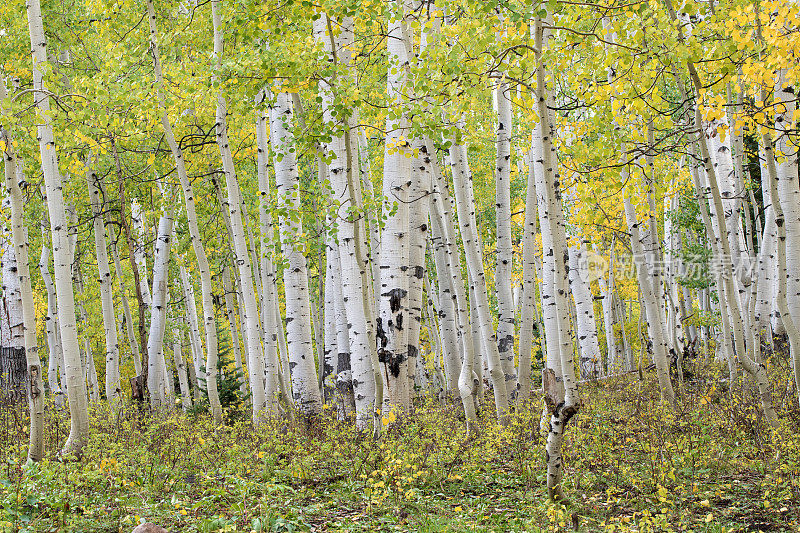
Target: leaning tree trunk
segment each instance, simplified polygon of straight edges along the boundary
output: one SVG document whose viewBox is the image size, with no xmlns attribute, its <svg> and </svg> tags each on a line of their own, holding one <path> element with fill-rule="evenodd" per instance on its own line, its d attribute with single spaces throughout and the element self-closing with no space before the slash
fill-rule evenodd
<svg viewBox="0 0 800 533">
<path fill-rule="evenodd" d="M 462 331 L 459 327 L 456 305 L 456 293 L 451 281 L 452 259 L 449 249 L 448 237 L 443 223 L 442 204 L 444 200 L 439 193 L 438 187 L 434 184 L 434 192 L 430 200 L 431 241 L 438 284 L 438 299 L 435 311 L 439 320 L 441 335 L 441 344 L 444 378 L 443 387 L 449 396 L 454 398 L 460 394 L 458 382 L 461 365 L 461 344 L 460 335 Z M 470 398 L 469 403 L 465 405 L 466 413 L 470 413 L 468 406 L 472 404 L 472 391 L 470 386 L 468 391 L 464 391 Z"/>
<path fill-rule="evenodd" d="M 674 407 L 675 403 L 675 396 L 669 374 L 669 361 L 667 351 L 667 344 L 663 321 L 651 318 L 661 316 L 659 307 L 660 302 L 656 297 L 653 278 L 649 273 L 644 254 L 643 239 L 640 235 L 639 224 L 634 206 L 631 203 L 629 197 L 625 195 L 624 202 L 625 216 L 631 239 L 631 246 L 636 264 L 638 283 L 642 293 L 648 318 L 648 328 L 653 346 L 653 356 L 662 399 Z"/>
<path fill-rule="evenodd" d="M 266 407 L 266 396 L 264 384 L 264 361 L 260 337 L 258 306 L 252 266 L 243 220 L 241 194 L 228 139 L 227 114 L 227 104 L 221 92 L 217 94 L 216 117 L 216 139 L 220 152 L 226 183 L 235 257 L 240 276 L 244 308 L 245 328 L 248 350 L 248 364 L 252 399 L 253 421 L 259 421 L 262 417 L 262 412 Z M 215 67 L 217 71 L 221 70 L 223 49 L 223 36 L 219 0 L 213 0 L 212 7 L 214 34 L 214 47 Z"/>
<path fill-rule="evenodd" d="M 63 453 L 80 455 L 88 440 L 89 431 L 87 395 L 80 358 L 72 280 L 68 232 L 61 176 L 59 172 L 53 129 L 53 121 L 49 97 L 37 98 L 37 106 L 41 114 L 41 120 L 37 127 L 42 169 L 46 188 L 54 254 L 55 280 L 58 305 L 59 324 L 67 379 L 67 393 L 71 420 L 70 433 L 63 448 Z M 33 88 L 41 95 L 47 94 L 43 81 L 43 73 L 40 66 L 47 62 L 47 46 L 39 0 L 26 0 L 31 45 L 33 52 Z"/>
<path fill-rule="evenodd" d="M 450 149 L 457 211 L 469 276 L 476 300 L 474 304 L 477 315 L 473 317 L 481 333 L 482 341 L 487 356 L 489 372 L 494 394 L 496 414 L 502 424 L 508 423 L 509 403 L 505 376 L 503 371 L 490 313 L 481 248 L 481 240 L 477 226 L 471 173 L 468 165 L 466 145 L 461 144 L 453 144 Z"/>
<path fill-rule="evenodd" d="M 24 226 L 23 205 L 23 195 L 17 180 L 17 160 L 8 131 L 3 129 L 5 173 L 5 185 L 11 201 L 11 225 L 12 241 L 16 263 L 16 275 L 20 291 L 20 303 L 22 318 L 22 329 L 27 371 L 25 388 L 28 400 L 30 419 L 28 459 L 34 461 L 40 461 L 44 454 L 44 391 L 37 333 L 33 295 L 30 276 L 27 232 Z M 6 102 L 5 85 L 0 81 L 0 100 Z M 7 114 L 4 104 L 3 115 Z"/>
<path fill-rule="evenodd" d="M 150 45 L 153 58 L 161 123 L 174 160 L 176 169 L 184 195 L 185 204 L 190 237 L 197 262 L 201 283 L 201 292 L 207 351 L 205 379 L 211 412 L 216 425 L 222 423 L 222 413 L 216 379 L 216 370 L 218 355 L 218 345 L 210 267 L 200 235 L 196 212 L 193 187 L 186 172 L 184 156 L 175 138 L 166 108 L 164 83 L 158 44 L 158 36 L 155 11 L 152 0 L 148 0 L 147 4 L 150 27 Z M 255 390 L 253 398 L 257 398 Z M 264 388 L 259 386 L 259 390 Z"/>
</svg>

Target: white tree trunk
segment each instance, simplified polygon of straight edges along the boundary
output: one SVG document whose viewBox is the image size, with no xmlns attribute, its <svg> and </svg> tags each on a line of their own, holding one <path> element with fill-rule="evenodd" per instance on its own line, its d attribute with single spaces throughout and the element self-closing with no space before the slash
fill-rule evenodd
<svg viewBox="0 0 800 533">
<path fill-rule="evenodd" d="M 598 341 L 594 310 L 593 297 L 589 284 L 588 271 L 586 260 L 586 246 L 583 242 L 580 247 L 574 246 L 569 247 L 569 282 L 576 309 L 576 324 L 578 343 L 580 350 L 579 367 L 582 379 L 597 379 L 601 373 L 601 356 Z"/>
<path fill-rule="evenodd" d="M 542 19 L 537 17 L 534 24 L 535 58 L 540 67 L 536 71 L 536 97 L 539 120 L 533 137 L 534 161 L 542 231 L 544 255 L 553 255 L 554 292 L 547 295 L 555 299 L 556 320 L 554 325 L 558 327 L 559 336 L 560 376 L 551 368 L 546 369 L 543 378 L 546 405 L 551 416 L 546 446 L 547 479 L 548 493 L 552 500 L 562 496 L 561 483 L 563 464 L 561 447 L 567 423 L 578 411 L 580 402 L 575 375 L 574 363 L 569 331 L 567 292 L 568 284 L 565 261 L 567 256 L 565 228 L 559 190 L 557 161 L 554 135 L 556 130 L 550 110 L 554 106 L 545 82 L 547 75 L 542 54 L 549 41 L 549 30 L 545 29 Z M 550 234 L 551 248 L 544 247 L 546 233 Z M 558 377 L 563 385 L 563 394 L 559 383 Z M 548 351 L 550 351 L 550 339 L 548 335 Z"/>
<path fill-rule="evenodd" d="M 266 409 L 266 401 L 264 379 L 264 362 L 260 337 L 260 326 L 252 265 L 245 232 L 241 207 L 242 203 L 240 189 L 228 140 L 227 107 L 225 99 L 221 92 L 217 95 L 216 116 L 216 138 L 222 161 L 225 177 L 231 223 L 233 234 L 233 241 L 235 257 L 240 276 L 244 309 L 245 334 L 248 347 L 248 370 L 250 381 L 253 421 L 258 422 L 262 416 L 262 411 Z M 214 30 L 214 46 L 215 68 L 221 70 L 223 50 L 223 36 L 219 0 L 213 0 L 212 5 L 212 14 Z"/>
<path fill-rule="evenodd" d="M 105 199 L 101 194 L 101 188 L 100 179 L 92 168 L 91 154 L 87 159 L 87 172 L 86 176 L 93 216 L 93 225 L 96 255 L 98 266 L 98 282 L 100 286 L 103 321 L 105 336 L 106 359 L 105 380 L 105 392 L 107 401 L 112 402 L 116 400 L 121 391 L 120 376 L 120 356 L 112 289 L 112 282 L 107 250 L 103 209 L 104 211 Z"/>
<path fill-rule="evenodd" d="M 409 120 L 403 112 L 406 86 L 406 71 L 409 60 L 403 34 L 404 1 L 393 2 L 398 12 L 390 15 L 387 48 L 389 63 L 387 79 L 387 93 L 392 106 L 401 112 L 398 119 L 387 116 L 384 160 L 383 193 L 390 206 L 396 202 L 396 209 L 386 219 L 381 238 L 380 260 L 381 264 L 377 327 L 378 348 L 385 388 L 385 406 L 404 411 L 409 408 L 408 371 L 408 299 L 409 279 L 406 271 L 409 264 L 409 187 L 411 180 L 410 137 Z"/>
<path fill-rule="evenodd" d="M 147 312 L 149 312 L 151 307 L 151 298 L 150 287 L 148 281 L 148 273 L 146 252 L 147 234 L 143 211 L 137 200 L 134 198 L 131 203 L 131 217 L 134 229 L 138 233 L 135 250 L 132 252 L 140 274 L 139 283 L 142 300 L 145 306 Z"/>
<path fill-rule="evenodd" d="M 63 449 L 63 453 L 80 455 L 87 442 L 89 433 L 86 388 L 81 367 L 75 315 L 75 302 L 73 294 L 67 224 L 61 177 L 59 173 L 49 98 L 37 98 L 37 103 L 42 119 L 37 128 L 42 169 L 46 188 L 54 254 L 55 282 L 58 306 L 59 325 L 64 356 L 67 382 L 67 393 L 71 419 L 70 433 Z M 39 0 L 26 0 L 31 45 L 33 53 L 33 87 L 44 95 L 43 73 L 39 65 L 47 63 L 47 48 Z"/>
<path fill-rule="evenodd" d="M 64 392 L 61 385 L 60 373 L 64 368 L 60 334 L 58 323 L 55 288 L 51 277 L 49 264 L 50 258 L 50 247 L 45 234 L 46 222 L 42 221 L 42 250 L 39 263 L 39 268 L 44 284 L 47 296 L 46 332 L 49 357 L 48 364 L 48 385 L 51 396 L 58 407 L 63 406 Z"/>
<path fill-rule="evenodd" d="M 183 335 L 179 327 L 173 327 L 172 333 L 173 337 L 173 356 L 178 377 L 181 396 L 181 405 L 184 411 L 191 409 L 192 405 L 191 393 L 189 385 L 189 381 L 185 362 L 182 351 L 182 343 Z"/>
<path fill-rule="evenodd" d="M 797 121 L 795 117 L 797 106 L 797 84 L 791 85 L 787 79 L 785 70 L 780 70 L 776 80 L 775 87 L 776 113 L 776 131 L 775 154 L 777 162 L 778 199 L 785 218 L 785 272 L 778 274 L 785 276 L 786 284 L 785 298 L 787 304 L 785 310 L 781 312 L 782 318 L 786 313 L 794 326 L 800 325 L 800 179 L 798 175 L 798 150 L 789 135 L 797 135 Z M 790 337 L 790 349 L 797 393 L 800 400 L 800 339 L 793 339 L 797 333 L 790 330 L 791 326 L 785 328 Z"/>
<path fill-rule="evenodd" d="M 271 254 L 275 234 L 270 211 L 270 207 L 273 203 L 268 172 L 270 156 L 269 151 L 269 134 L 266 113 L 262 111 L 259 115 L 256 126 L 256 136 L 258 152 L 257 163 L 258 182 L 260 194 L 259 211 L 259 220 L 261 237 L 260 248 L 260 262 L 262 286 L 262 318 L 266 381 L 265 389 L 266 411 L 276 412 L 280 383 L 287 386 L 281 373 L 278 351 L 278 333 L 280 325 L 280 317 L 276 312 L 277 292 L 275 270 Z M 287 396 L 284 400 L 291 406 L 291 398 Z"/>
<path fill-rule="evenodd" d="M 624 199 L 625 215 L 628 228 L 631 238 L 631 246 L 637 271 L 637 277 L 648 317 L 660 317 L 659 302 L 653 287 L 654 282 L 646 262 L 645 253 L 636 212 L 627 194 Z M 655 364 L 662 399 L 673 407 L 675 403 L 675 396 L 669 374 L 669 362 L 663 321 L 650 319 L 648 321 L 648 329 L 653 349 L 653 360 Z"/>
<path fill-rule="evenodd" d="M 44 391 L 37 333 L 34 302 L 30 276 L 27 232 L 24 226 L 23 195 L 18 183 L 17 160 L 9 132 L 3 128 L 5 185 L 11 203 L 11 240 L 9 248 L 13 250 L 13 265 L 6 265 L 6 261 L 12 257 L 4 258 L 3 279 L 4 298 L 7 289 L 13 282 L 16 287 L 17 299 L 12 292 L 9 304 L 17 308 L 17 315 L 9 325 L 19 330 L 19 339 L 13 339 L 10 346 L 24 348 L 25 352 L 27 377 L 24 385 L 27 397 L 30 417 L 29 434 L 28 459 L 32 461 L 42 460 L 44 453 Z M 4 84 L 0 81 L 0 100 L 5 102 L 7 97 Z M 3 103 L 3 114 L 4 118 L 10 114 Z"/>
<path fill-rule="evenodd" d="M 473 317 L 481 333 L 481 338 L 487 358 L 490 377 L 494 392 L 496 413 L 499 421 L 504 424 L 508 422 L 509 402 L 506 384 L 492 322 L 488 300 L 482 254 L 482 245 L 475 216 L 475 205 L 472 184 L 472 176 L 468 165 L 466 145 L 453 143 L 450 150 L 457 210 L 469 278 L 476 300 L 474 304 L 477 315 Z"/>
<path fill-rule="evenodd" d="M 204 375 L 201 370 L 203 350 L 199 325 L 196 308 L 196 303 L 193 285 L 188 272 L 182 263 L 179 268 L 183 291 L 187 322 L 189 327 L 189 335 L 193 367 L 196 379 Z M 199 400 L 199 387 L 197 387 L 195 398 Z"/>
<path fill-rule="evenodd" d="M 495 283 L 498 305 L 497 343 L 508 396 L 512 400 L 517 394 L 517 373 L 514 368 L 515 308 L 512 289 L 513 251 L 511 228 L 510 166 L 512 125 L 512 107 L 508 86 L 502 81 L 495 90 L 495 98 L 497 103 L 496 160 L 496 217 L 497 233 Z"/>
<path fill-rule="evenodd" d="M 336 87 L 332 78 L 324 80 L 321 89 L 324 121 L 335 133 L 326 147 L 332 157 L 326 168 L 334 202 L 338 202 L 338 243 L 330 242 L 329 251 L 338 255 L 328 261 L 328 267 L 336 269 L 331 274 L 334 286 L 333 297 L 334 309 L 340 305 L 342 313 L 336 312 L 339 335 L 337 341 L 338 358 L 335 370 L 339 392 L 343 396 L 346 413 L 350 394 L 354 397 L 357 426 L 364 427 L 371 421 L 375 397 L 375 382 L 370 353 L 375 349 L 368 340 L 371 318 L 369 302 L 364 301 L 364 294 L 371 296 L 370 291 L 365 291 L 363 285 L 368 282 L 369 273 L 363 272 L 357 253 L 357 247 L 366 248 L 366 236 L 362 226 L 356 224 L 362 215 L 363 203 L 360 180 L 355 178 L 358 149 L 354 117 L 334 113 Z M 324 15 L 315 22 L 315 38 L 322 43 L 333 64 L 341 63 L 346 70 L 346 78 L 339 74 L 336 80 L 346 84 L 350 75 L 353 35 L 353 20 L 349 17 L 338 23 Z M 338 39 L 333 25 L 339 30 Z"/>
<path fill-rule="evenodd" d="M 287 210 L 286 215 L 280 217 L 280 233 L 284 257 L 289 266 L 283 272 L 286 298 L 287 345 L 294 399 L 300 412 L 311 418 L 321 412 L 322 403 L 313 355 L 311 318 L 306 259 L 294 241 L 302 234 L 302 223 L 300 217 L 300 193 L 294 146 L 292 111 L 289 94 L 281 91 L 275 97 L 270 113 L 272 144 L 275 155 L 276 186 L 279 198 L 279 207 Z"/>
<path fill-rule="evenodd" d="M 434 264 L 436 271 L 438 283 L 438 300 L 435 308 L 439 321 L 441 333 L 442 360 L 445 380 L 443 384 L 446 392 L 454 398 L 460 395 L 459 386 L 459 375 L 461 371 L 461 330 L 459 326 L 457 311 L 456 292 L 452 285 L 453 259 L 450 253 L 448 238 L 443 223 L 443 199 L 437 186 L 434 186 L 434 193 L 431 197 L 431 241 L 434 252 Z M 471 386 L 465 393 L 472 397 Z"/>
<path fill-rule="evenodd" d="M 218 355 L 218 342 L 216 328 L 210 267 L 200 235 L 195 206 L 193 187 L 186 172 L 184 156 L 176 140 L 167 112 L 164 94 L 165 90 L 158 45 L 158 36 L 155 11 L 152 0 L 148 0 L 147 4 L 150 29 L 150 45 L 154 60 L 155 81 L 158 88 L 158 104 L 162 126 L 175 163 L 175 167 L 183 191 L 190 237 L 195 254 L 200 275 L 203 312 L 203 320 L 205 328 L 207 356 L 205 363 L 206 372 L 205 377 L 211 412 L 216 425 L 222 423 L 222 414 L 216 379 L 216 370 Z M 196 357 L 202 358 L 201 351 Z"/>
<path fill-rule="evenodd" d="M 171 246 L 174 208 L 170 205 L 160 217 L 153 270 L 152 302 L 151 323 L 147 342 L 148 358 L 148 366 L 147 385 L 150 395 L 151 406 L 155 412 L 170 408 L 168 389 L 165 372 L 166 365 L 164 360 L 163 345 L 164 335 L 166 328 L 166 312 L 168 292 L 169 259 Z"/>
<path fill-rule="evenodd" d="M 242 359 L 238 323 L 236 319 L 235 306 L 235 300 L 236 294 L 233 288 L 229 267 L 227 265 L 223 267 L 222 275 L 224 295 L 225 307 L 229 325 L 229 330 L 236 369 L 244 375 L 244 369 L 242 365 Z M 240 392 L 244 395 L 247 391 L 247 383 L 243 380 L 240 386 Z"/>
<path fill-rule="evenodd" d="M 529 151 L 527 159 L 529 169 L 526 192 L 524 225 L 523 229 L 522 282 L 520 301 L 519 363 L 518 368 L 518 401 L 522 403 L 530 400 L 532 393 L 532 378 L 531 371 L 536 309 L 537 266 L 536 259 L 536 236 L 538 224 L 538 204 L 533 160 Z"/>
</svg>

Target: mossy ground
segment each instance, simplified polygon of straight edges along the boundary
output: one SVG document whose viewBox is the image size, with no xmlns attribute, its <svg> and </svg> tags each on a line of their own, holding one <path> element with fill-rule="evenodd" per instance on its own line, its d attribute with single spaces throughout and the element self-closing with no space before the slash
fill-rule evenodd
<svg viewBox="0 0 800 533">
<path fill-rule="evenodd" d="M 635 374 L 581 387 L 585 405 L 568 430 L 565 445 L 565 492 L 571 501 L 563 506 L 546 500 L 539 402 L 519 409 L 508 428 L 495 425 L 490 408 L 484 408 L 478 430 L 468 437 L 459 408 L 422 400 L 411 416 L 399 418 L 378 442 L 327 415 L 310 428 L 284 423 L 270 423 L 255 429 L 246 420 L 215 430 L 207 418 L 178 415 L 150 418 L 128 405 L 117 415 L 101 404 L 93 408 L 90 445 L 81 461 L 59 461 L 56 454 L 59 439 L 64 439 L 67 421 L 50 411 L 48 423 L 48 460 L 23 468 L 24 442 L 0 441 L 7 462 L 2 472 L 0 531 L 128 532 L 144 518 L 174 531 L 570 531 L 576 526 L 581 531 L 797 531 L 800 521 L 800 414 L 785 377 L 774 373 L 775 395 L 782 426 L 774 431 L 762 419 L 749 386 L 724 390 L 713 367 L 695 371 L 701 377 L 689 382 L 676 414 L 660 406 L 652 374 L 640 382 Z"/>
</svg>

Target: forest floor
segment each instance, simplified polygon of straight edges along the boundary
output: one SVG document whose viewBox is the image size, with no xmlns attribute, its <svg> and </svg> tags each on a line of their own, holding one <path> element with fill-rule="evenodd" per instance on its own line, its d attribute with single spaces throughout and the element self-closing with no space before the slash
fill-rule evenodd
<svg viewBox="0 0 800 533">
<path fill-rule="evenodd" d="M 91 419 L 92 439 L 81 461 L 59 461 L 55 453 L 67 430 L 67 422 L 51 410 L 48 423 L 48 460 L 23 468 L 25 432 L 14 441 L 0 440 L 2 492 L 0 496 L 0 531 L 130 532 L 139 521 L 152 521 L 174 532 L 249 531 L 558 531 L 686 531 L 708 532 L 800 531 L 800 413 L 786 386 L 785 372 L 774 374 L 776 404 L 783 424 L 776 431 L 769 428 L 757 410 L 753 390 L 721 387 L 714 368 L 694 371 L 705 378 L 689 380 L 677 413 L 660 407 L 652 374 L 640 382 L 636 374 L 582 386 L 583 409 L 568 428 L 564 451 L 566 506 L 547 501 L 539 403 L 519 410 L 505 429 L 493 423 L 491 409 L 484 409 L 478 429 L 468 437 L 459 407 L 421 401 L 412 415 L 394 421 L 378 442 L 329 416 L 308 429 L 280 422 L 253 429 L 249 421 L 236 421 L 215 431 L 208 418 L 179 415 L 148 418 L 129 406 L 113 416 L 104 406 L 95 406 Z"/>
</svg>

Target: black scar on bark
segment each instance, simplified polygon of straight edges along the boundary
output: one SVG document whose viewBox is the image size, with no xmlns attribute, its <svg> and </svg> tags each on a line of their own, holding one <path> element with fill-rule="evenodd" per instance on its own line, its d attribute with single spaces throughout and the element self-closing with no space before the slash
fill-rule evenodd
<svg viewBox="0 0 800 533">
<path fill-rule="evenodd" d="M 337 373 L 345 371 L 351 370 L 350 353 L 338 353 L 337 364 Z"/>
<path fill-rule="evenodd" d="M 396 321 L 395 328 L 400 332 L 403 328 L 403 315 L 402 313 L 398 313 L 396 317 Z"/>
<path fill-rule="evenodd" d="M 407 291 L 400 288 L 395 288 L 386 293 L 383 293 L 382 296 L 388 296 L 390 301 L 390 311 L 393 313 L 397 312 L 401 307 L 402 298 L 406 297 Z"/>
<path fill-rule="evenodd" d="M 418 356 L 418 350 L 416 346 L 410 345 L 408 347 L 408 358 L 414 358 Z"/>
<path fill-rule="evenodd" d="M 419 265 L 415 267 L 414 277 L 419 278 L 417 279 L 422 279 L 424 275 L 424 267 L 423 267 Z"/>
<path fill-rule="evenodd" d="M 500 352 L 505 352 L 512 348 L 514 343 L 514 335 L 508 335 L 498 340 L 498 348 Z"/>
<path fill-rule="evenodd" d="M 377 316 L 376 320 L 377 328 L 376 337 L 380 344 L 379 348 L 380 348 L 379 352 L 384 350 L 388 344 L 388 340 L 382 326 L 382 318 Z"/>
</svg>

